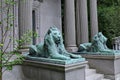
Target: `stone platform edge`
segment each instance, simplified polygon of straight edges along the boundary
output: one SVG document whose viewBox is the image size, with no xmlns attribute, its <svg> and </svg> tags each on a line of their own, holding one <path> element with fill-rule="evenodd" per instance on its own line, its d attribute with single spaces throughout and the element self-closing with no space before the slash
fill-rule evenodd
<svg viewBox="0 0 120 80">
<path fill-rule="evenodd" d="M 85 67 L 88 62 L 89 61 L 84 61 L 70 64 L 64 64 L 66 65 L 61 64 L 57 64 L 45 62 L 36 61 L 28 60 L 24 60 L 24 63 L 21 65 L 26 66 L 31 66 L 45 68 L 54 70 L 63 71 L 67 71 L 72 69 L 81 68 Z"/>
</svg>

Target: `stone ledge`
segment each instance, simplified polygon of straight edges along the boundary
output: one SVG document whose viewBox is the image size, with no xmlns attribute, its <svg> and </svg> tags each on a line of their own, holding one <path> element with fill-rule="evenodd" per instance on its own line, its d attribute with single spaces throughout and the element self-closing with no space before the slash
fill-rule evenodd
<svg viewBox="0 0 120 80">
<path fill-rule="evenodd" d="M 74 52 L 74 54 L 78 54 L 85 58 L 89 58 L 92 59 L 90 58 L 97 59 L 113 59 L 111 60 L 115 59 L 119 59 L 120 57 L 120 53 L 116 54 L 103 54 L 99 52 L 96 53 L 90 52 L 85 53 L 87 52 Z"/>
<path fill-rule="evenodd" d="M 85 66 L 87 63 L 87 61 L 79 62 L 65 65 L 61 64 L 57 64 L 45 62 L 35 61 L 29 60 L 25 60 L 23 65 L 26 66 L 26 65 L 29 66 L 39 67 L 44 68 L 53 69 L 51 70 L 65 71 L 72 70 L 72 69 L 85 67 Z"/>
<path fill-rule="evenodd" d="M 85 61 L 85 58 L 81 58 L 73 59 L 64 60 L 56 59 L 47 58 L 39 57 L 34 57 L 30 56 L 27 54 L 23 54 L 23 56 L 24 56 L 26 60 L 30 60 L 35 61 L 44 62 L 56 64 L 63 64 L 63 65 L 75 63 L 81 62 Z"/>
<path fill-rule="evenodd" d="M 86 54 L 82 54 L 83 57 L 87 58 L 100 59 L 112 59 L 110 60 L 119 59 L 120 57 L 120 55 L 94 55 Z"/>
</svg>

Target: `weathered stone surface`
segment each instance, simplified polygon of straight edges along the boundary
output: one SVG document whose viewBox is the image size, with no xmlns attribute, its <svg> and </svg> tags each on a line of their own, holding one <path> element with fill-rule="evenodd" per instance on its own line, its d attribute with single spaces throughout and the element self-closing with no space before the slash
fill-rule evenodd
<svg viewBox="0 0 120 80">
<path fill-rule="evenodd" d="M 44 41 L 44 37 L 47 31 L 50 27 L 51 26 L 55 25 L 56 26 L 62 31 L 61 20 L 61 0 L 42 0 L 44 1 L 40 2 L 40 5 L 39 10 L 40 10 L 38 14 L 39 14 L 39 21 L 37 23 L 39 29 L 39 33 L 37 33 L 41 36 L 39 38 L 40 40 L 38 41 Z"/>
</svg>

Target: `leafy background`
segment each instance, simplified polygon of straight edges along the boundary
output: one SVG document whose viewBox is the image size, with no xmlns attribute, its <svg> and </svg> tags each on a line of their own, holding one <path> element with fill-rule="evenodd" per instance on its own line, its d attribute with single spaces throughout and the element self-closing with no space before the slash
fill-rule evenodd
<svg viewBox="0 0 120 80">
<path fill-rule="evenodd" d="M 112 38 L 120 36 L 120 0 L 98 0 L 98 19 L 99 31 L 103 32 L 103 33 L 108 39 L 107 45 L 111 48 L 112 48 Z"/>
</svg>

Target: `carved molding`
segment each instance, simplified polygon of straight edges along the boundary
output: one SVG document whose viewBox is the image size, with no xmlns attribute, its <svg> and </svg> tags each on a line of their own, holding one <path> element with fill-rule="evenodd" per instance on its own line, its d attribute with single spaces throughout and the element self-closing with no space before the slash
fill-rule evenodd
<svg viewBox="0 0 120 80">
<path fill-rule="evenodd" d="M 38 0 L 34 0 L 33 5 L 33 10 L 37 9 L 40 5 L 40 2 Z"/>
<path fill-rule="evenodd" d="M 43 0 L 33 0 L 36 1 L 43 2 Z"/>
</svg>

